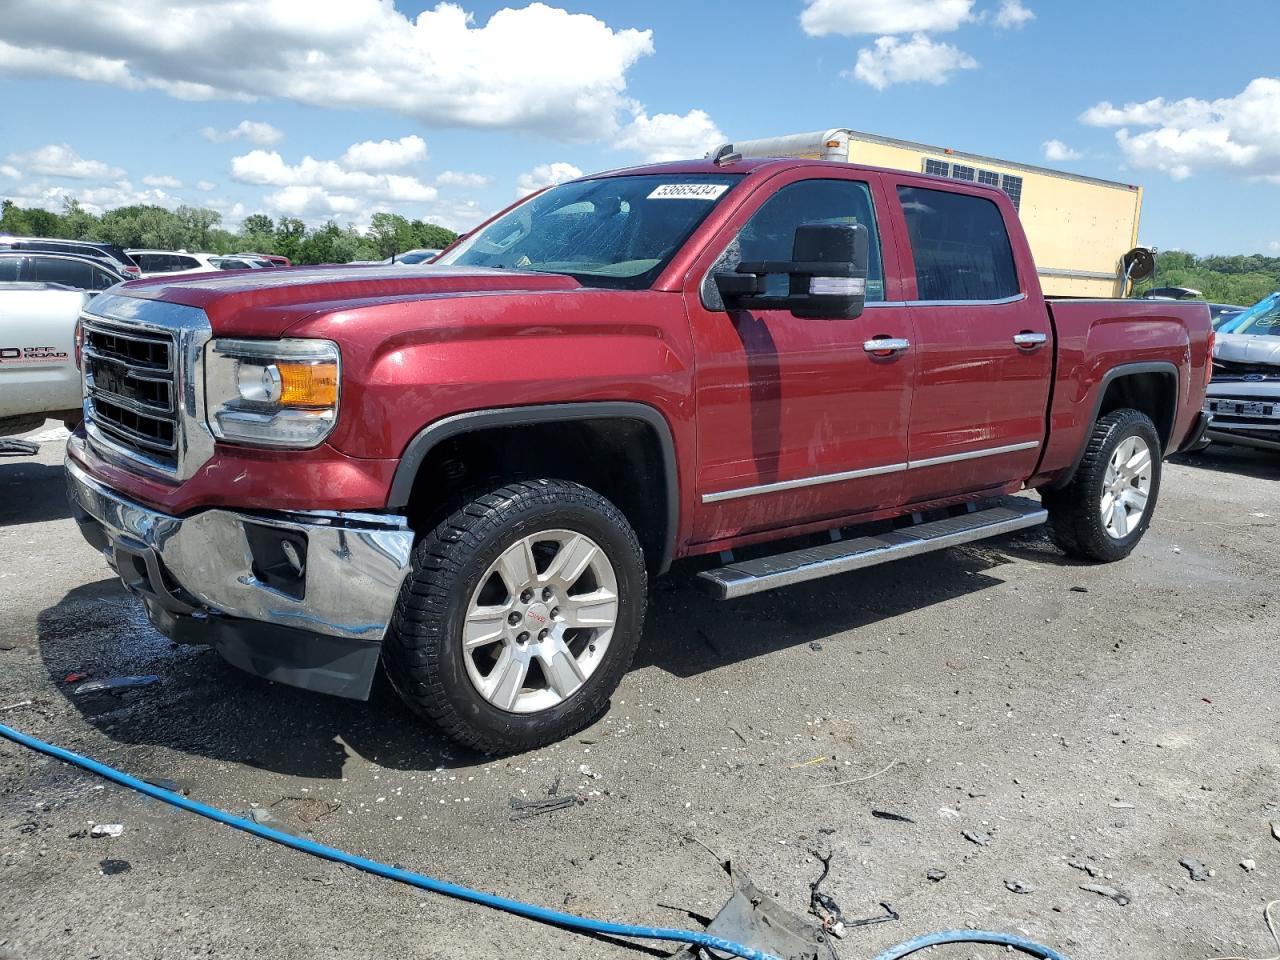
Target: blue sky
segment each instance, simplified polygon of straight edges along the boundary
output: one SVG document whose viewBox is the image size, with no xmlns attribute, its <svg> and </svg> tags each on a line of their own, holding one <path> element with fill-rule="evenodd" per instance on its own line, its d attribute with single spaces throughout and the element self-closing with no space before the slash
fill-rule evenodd
<svg viewBox="0 0 1280 960">
<path fill-rule="evenodd" d="M 525 190 L 584 171 L 700 153 L 713 141 L 843 126 L 1145 185 L 1142 242 L 1204 253 L 1280 253 L 1280 78 L 1273 54 L 1280 16 L 1274 0 L 1235 0 L 1210 19 L 1203 3 L 1171 0 L 1136 28 L 1121 27 L 1113 0 L 747 0 L 735 3 L 560 1 L 526 7 L 466 0 L 454 5 L 388 0 L 114 0 L 6 0 L 0 27 L 0 71 L 7 95 L 0 119 L 0 196 L 56 208 L 68 194 L 97 209 L 134 201 L 215 206 L 230 226 L 252 211 L 361 224 L 378 208 L 467 228 Z"/>
</svg>

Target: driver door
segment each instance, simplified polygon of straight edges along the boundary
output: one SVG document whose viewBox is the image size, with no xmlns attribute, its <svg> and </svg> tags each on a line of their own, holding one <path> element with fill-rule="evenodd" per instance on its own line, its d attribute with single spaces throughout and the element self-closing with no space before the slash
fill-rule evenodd
<svg viewBox="0 0 1280 960">
<path fill-rule="evenodd" d="M 901 502 L 915 358 L 909 349 L 886 358 L 871 352 L 865 344 L 878 336 L 910 340 L 912 319 L 901 299 L 894 242 L 884 233 L 888 219 L 876 213 L 887 208 L 878 175 L 834 170 L 818 180 L 806 169 L 791 171 L 766 182 L 725 227 L 686 280 L 685 298 L 695 346 L 698 460 L 695 540 L 706 543 L 894 507 Z M 861 222 L 870 233 L 866 312 L 856 320 L 801 320 L 785 309 L 725 310 L 712 275 L 741 261 L 791 260 L 795 229 L 803 223 Z M 786 294 L 787 277 L 770 276 L 769 294 Z"/>
</svg>

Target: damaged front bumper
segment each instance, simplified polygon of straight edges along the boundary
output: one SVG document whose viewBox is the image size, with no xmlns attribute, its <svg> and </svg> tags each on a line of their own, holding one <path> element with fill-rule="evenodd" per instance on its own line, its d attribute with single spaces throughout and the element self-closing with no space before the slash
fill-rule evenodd
<svg viewBox="0 0 1280 960">
<path fill-rule="evenodd" d="M 267 514 L 237 512 L 214 507 L 181 518 L 158 512 L 128 499 L 92 477 L 70 457 L 65 463 L 69 498 L 75 518 L 86 540 L 104 554 L 127 588 L 144 602 L 150 620 L 163 633 L 178 642 L 209 644 L 230 663 L 256 675 L 290 685 L 355 699 L 367 699 L 396 599 L 409 567 L 414 537 L 404 518 L 396 515 L 316 512 Z"/>
</svg>

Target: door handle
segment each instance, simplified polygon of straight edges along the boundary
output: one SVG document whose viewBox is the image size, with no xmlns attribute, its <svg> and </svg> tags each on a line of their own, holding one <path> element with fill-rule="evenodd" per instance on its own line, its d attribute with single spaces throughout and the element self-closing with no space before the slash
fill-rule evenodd
<svg viewBox="0 0 1280 960">
<path fill-rule="evenodd" d="M 910 346 L 910 341 L 902 338 L 878 337 L 865 341 L 863 345 L 864 351 L 875 356 L 887 357 L 906 351 Z"/>
<path fill-rule="evenodd" d="M 1034 349 L 1044 345 L 1047 341 L 1047 334 L 1039 332 L 1023 331 L 1013 336 L 1013 343 L 1018 347 L 1022 349 Z"/>
</svg>

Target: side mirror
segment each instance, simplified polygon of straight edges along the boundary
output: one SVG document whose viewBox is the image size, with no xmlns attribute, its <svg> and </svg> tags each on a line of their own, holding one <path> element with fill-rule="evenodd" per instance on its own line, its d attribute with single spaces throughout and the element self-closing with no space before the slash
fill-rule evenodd
<svg viewBox="0 0 1280 960">
<path fill-rule="evenodd" d="M 741 262 L 734 273 L 716 274 L 716 285 L 728 309 L 787 309 L 796 317 L 820 319 L 852 319 L 860 316 L 864 309 L 869 261 L 869 233 L 863 224 L 802 224 L 796 229 L 792 261 Z M 789 275 L 789 290 L 785 297 L 766 297 L 766 278 L 771 274 Z"/>
</svg>

